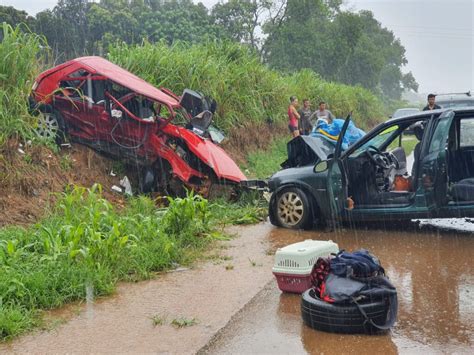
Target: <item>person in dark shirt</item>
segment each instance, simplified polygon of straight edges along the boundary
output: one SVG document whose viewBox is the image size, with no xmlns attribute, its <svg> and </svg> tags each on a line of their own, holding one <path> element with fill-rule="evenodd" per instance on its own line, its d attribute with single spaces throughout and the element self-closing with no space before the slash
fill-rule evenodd
<svg viewBox="0 0 474 355">
<path fill-rule="evenodd" d="M 435 101 L 436 95 L 432 94 L 429 94 L 427 98 L 428 99 L 428 103 L 423 109 L 423 111 L 433 110 L 437 109 L 441 109 L 441 107 L 440 106 L 435 104 Z"/>
<path fill-rule="evenodd" d="M 304 99 L 303 102 L 303 106 L 298 112 L 300 116 L 300 120 L 299 121 L 298 120 L 300 133 L 303 135 L 309 135 L 312 129 L 312 123 L 310 117 L 311 117 L 313 112 L 311 111 L 309 99 Z"/>
</svg>

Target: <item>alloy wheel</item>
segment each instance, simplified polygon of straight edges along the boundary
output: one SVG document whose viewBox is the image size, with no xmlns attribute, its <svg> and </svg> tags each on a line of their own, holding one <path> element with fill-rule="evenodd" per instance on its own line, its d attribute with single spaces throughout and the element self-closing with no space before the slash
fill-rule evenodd
<svg viewBox="0 0 474 355">
<path fill-rule="evenodd" d="M 36 129 L 37 134 L 41 137 L 47 139 L 54 139 L 59 131 L 59 124 L 57 119 L 54 114 L 50 113 L 41 112 L 38 118 L 38 125 Z"/>
<path fill-rule="evenodd" d="M 277 211 L 280 221 L 289 226 L 294 226 L 298 224 L 302 220 L 304 213 L 304 205 L 302 200 L 298 194 L 292 191 L 288 191 L 281 195 L 278 201 Z"/>
</svg>

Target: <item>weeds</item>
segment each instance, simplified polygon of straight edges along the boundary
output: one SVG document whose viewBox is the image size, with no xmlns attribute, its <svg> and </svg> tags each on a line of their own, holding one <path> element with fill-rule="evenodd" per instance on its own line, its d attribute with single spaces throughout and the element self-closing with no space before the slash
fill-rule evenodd
<svg viewBox="0 0 474 355">
<path fill-rule="evenodd" d="M 225 266 L 225 269 L 229 271 L 229 270 L 233 270 L 234 268 L 235 267 L 231 264 L 229 264 Z"/>
<path fill-rule="evenodd" d="M 62 170 L 67 171 L 71 170 L 73 166 L 72 158 L 71 157 L 69 154 L 66 154 L 61 156 L 59 163 Z"/>
<path fill-rule="evenodd" d="M 264 220 L 267 216 L 268 204 L 263 198 L 260 192 L 252 191 L 247 192 L 243 192 L 238 201 L 232 203 L 223 199 L 214 201 L 214 203 L 210 206 L 210 210 L 212 213 L 211 219 L 214 220 L 222 226 L 231 225 L 241 225 L 257 223 Z"/>
<path fill-rule="evenodd" d="M 2 38 L 0 45 L 0 147 L 4 144 L 8 138 L 15 136 L 26 140 L 33 137 L 34 119 L 28 112 L 28 99 L 34 79 L 40 70 L 42 60 L 38 60 L 41 48 L 46 48 L 47 46 L 44 38 L 35 34 L 30 32 L 26 26 L 18 26 L 14 28 L 4 22 L 0 27 L 0 38 Z"/>
<path fill-rule="evenodd" d="M 164 325 L 166 321 L 166 317 L 161 315 L 155 315 L 151 317 L 152 323 L 154 327 Z"/>
<path fill-rule="evenodd" d="M 287 159 L 287 147 L 288 137 L 278 137 L 271 142 L 266 150 L 263 150 L 249 153 L 247 157 L 247 163 L 243 168 L 249 171 L 248 175 L 255 178 L 264 179 L 269 177 L 281 168 L 280 164 Z"/>
<path fill-rule="evenodd" d="M 148 278 L 152 272 L 168 269 L 175 263 L 183 264 L 212 242 L 214 233 L 210 221 L 207 201 L 191 194 L 182 199 L 170 199 L 170 208 L 166 210 L 157 210 L 152 200 L 143 196 L 131 199 L 128 206 L 118 213 L 109 202 L 102 198 L 100 185 L 89 190 L 75 186 L 59 196 L 59 201 L 49 216 L 30 228 L 11 227 L 0 229 L 0 335 L 0 340 L 11 337 L 35 325 L 37 321 L 36 310 L 58 307 L 72 301 L 85 299 L 88 288 L 93 290 L 94 296 L 110 294 L 119 280 L 136 280 Z"/>
<path fill-rule="evenodd" d="M 183 317 L 181 317 L 172 320 L 171 325 L 177 328 L 189 327 L 198 324 L 198 320 L 195 318 L 188 319 Z"/>
</svg>

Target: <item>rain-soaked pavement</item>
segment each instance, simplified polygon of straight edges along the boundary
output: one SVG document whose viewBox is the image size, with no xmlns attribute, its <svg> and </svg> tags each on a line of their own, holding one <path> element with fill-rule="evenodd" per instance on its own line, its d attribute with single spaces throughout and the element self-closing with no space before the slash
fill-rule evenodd
<svg viewBox="0 0 474 355">
<path fill-rule="evenodd" d="M 474 348 L 474 236 L 472 232 L 474 225 L 470 220 L 458 220 L 422 222 L 421 230 L 414 224 L 407 223 L 403 231 L 389 230 L 375 228 L 337 231 L 333 233 L 324 233 L 316 231 L 296 233 L 285 229 L 271 229 L 268 237 L 274 248 L 306 239 L 331 239 L 348 251 L 365 247 L 379 257 L 388 275 L 398 289 L 399 299 L 398 322 L 390 333 L 375 336 L 331 334 L 317 331 L 305 326 L 301 320 L 299 295 L 280 293 L 275 281 L 270 282 L 205 348 L 201 349 L 201 353 L 308 353 L 312 354 L 375 353 L 391 354 L 400 353 L 473 353 Z"/>
<path fill-rule="evenodd" d="M 384 226 L 378 227 L 339 230 L 335 232 L 313 231 L 292 231 L 273 227 L 268 223 L 235 229 L 240 236 L 224 244 L 220 256 L 191 270 L 167 274 L 146 282 L 120 285 L 117 295 L 83 306 L 78 314 L 68 317 L 69 321 L 50 331 L 39 331 L 0 346 L 0 352 L 29 353 L 169 353 L 177 354 L 200 353 L 258 354 L 263 353 L 321 354 L 366 353 L 471 353 L 474 346 L 474 250 L 474 223 L 469 220 L 449 220 L 392 226 L 391 230 Z M 374 336 L 338 335 L 314 331 L 303 324 L 300 313 L 300 295 L 280 293 L 271 272 L 273 257 L 269 251 L 305 239 L 333 240 L 346 250 L 366 248 L 379 257 L 387 273 L 399 291 L 399 308 L 398 321 L 393 330 L 387 334 Z M 172 327 L 169 321 L 179 316 L 197 319 L 196 325 L 179 329 Z M 164 324 L 156 326 L 151 323 L 155 314 L 165 319 Z"/>
</svg>

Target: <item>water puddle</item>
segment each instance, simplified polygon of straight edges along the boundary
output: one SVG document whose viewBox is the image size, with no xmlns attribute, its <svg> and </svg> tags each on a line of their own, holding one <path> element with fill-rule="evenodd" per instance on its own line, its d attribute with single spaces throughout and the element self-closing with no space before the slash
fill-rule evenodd
<svg viewBox="0 0 474 355">
<path fill-rule="evenodd" d="M 414 225 L 407 225 L 404 231 L 359 228 L 352 230 L 347 229 L 329 233 L 319 231 L 299 232 L 276 228 L 272 229 L 268 236 L 274 250 L 278 247 L 306 239 L 333 240 L 346 250 L 353 250 L 364 247 L 370 250 L 379 257 L 387 273 L 398 289 L 399 297 L 398 323 L 390 333 L 376 336 L 331 334 L 313 330 L 302 323 L 300 312 L 300 296 L 281 293 L 278 289 L 275 281 L 270 282 L 265 289 L 242 310 L 231 324 L 222 331 L 207 348 L 203 349 L 202 353 L 315 353 L 382 353 L 386 354 L 405 353 L 471 353 L 474 343 L 474 263 L 471 258 L 474 253 L 474 235 L 461 226 L 467 221 L 443 221 L 442 229 L 435 228 L 437 222 L 428 222 L 432 227 L 419 229 Z M 455 223 L 458 227 L 448 232 L 444 230 Z"/>
</svg>

